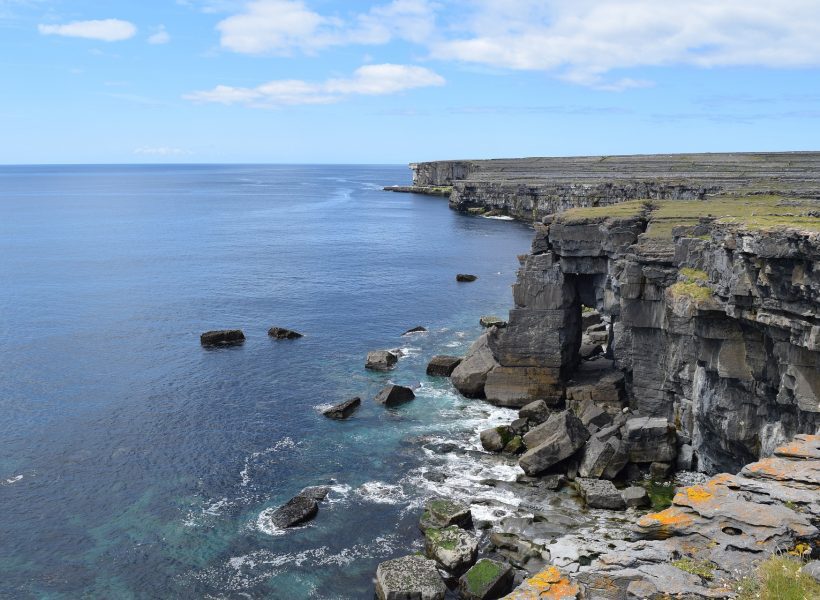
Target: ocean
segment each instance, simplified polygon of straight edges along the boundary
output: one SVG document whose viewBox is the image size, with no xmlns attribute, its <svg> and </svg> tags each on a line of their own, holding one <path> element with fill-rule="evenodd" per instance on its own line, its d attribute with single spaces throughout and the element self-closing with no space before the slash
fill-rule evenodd
<svg viewBox="0 0 820 600">
<path fill-rule="evenodd" d="M 480 452 L 477 431 L 511 419 L 512 411 L 459 397 L 446 379 L 427 378 L 424 368 L 432 354 L 463 354 L 480 332 L 480 315 L 507 316 L 519 253 L 527 252 L 533 231 L 521 223 L 460 215 L 448 209 L 446 199 L 381 191 L 382 185 L 410 183 L 406 166 L 202 166 L 0 166 L 0 597 L 19 599 L 135 598 L 372 598 L 377 563 L 421 549 L 418 521 L 424 500 L 438 493 L 471 501 L 480 496 L 489 518 L 501 517 L 510 492 L 482 484 L 487 479 L 514 480 L 516 466 Z M 271 528 L 264 516 L 306 486 L 320 484 L 332 486 L 314 521 L 286 532 Z M 387 381 L 416 386 L 414 402 L 387 410 L 372 399 Z M 241 327 L 248 338 L 242 346 L 210 350 L 200 347 L 200 332 Z M 394 371 L 376 374 L 362 368 L 368 350 L 400 347 L 404 354 Z M 354 417 L 340 423 L 321 416 L 320 409 L 355 395 L 364 399 Z M 276 341 L 266 335 L 272 325 L 304 332 L 302 340 Z M 475 283 L 455 283 L 458 271 L 479 275 Z M 404 337 L 401 333 L 420 324 L 430 332 Z"/>
</svg>

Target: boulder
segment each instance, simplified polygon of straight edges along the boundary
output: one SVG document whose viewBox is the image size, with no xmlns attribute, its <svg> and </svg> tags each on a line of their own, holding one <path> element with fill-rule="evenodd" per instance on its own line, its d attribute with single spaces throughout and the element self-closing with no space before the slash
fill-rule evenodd
<svg viewBox="0 0 820 600">
<path fill-rule="evenodd" d="M 500 318 L 501 317 L 493 316 L 487 315 L 480 317 L 480 325 L 485 328 L 494 327 L 492 326 L 503 328 L 507 326 L 507 321 Z"/>
<path fill-rule="evenodd" d="M 421 326 L 417 326 L 406 331 L 402 334 L 403 336 L 410 335 L 418 333 L 423 333 L 428 331 L 426 327 Z"/>
<path fill-rule="evenodd" d="M 651 502 L 646 489 L 640 486 L 632 486 L 621 490 L 621 495 L 625 503 L 628 508 L 642 508 L 650 506 Z"/>
<path fill-rule="evenodd" d="M 468 274 L 457 274 L 456 277 L 456 281 L 459 282 L 471 282 L 476 281 L 478 277 L 476 275 Z"/>
<path fill-rule="evenodd" d="M 444 355 L 434 355 L 428 364 L 426 371 L 428 376 L 441 377 L 450 377 L 456 368 L 462 361 L 462 357 Z"/>
<path fill-rule="evenodd" d="M 429 528 L 444 528 L 454 525 L 463 528 L 468 528 L 472 526 L 472 516 L 469 507 L 453 500 L 441 498 L 435 498 L 427 502 L 419 524 L 421 530 L 425 531 Z"/>
<path fill-rule="evenodd" d="M 310 486 L 303 489 L 298 495 L 303 496 L 314 499 L 318 502 L 324 500 L 330 492 L 330 486 Z"/>
<path fill-rule="evenodd" d="M 579 476 L 586 478 L 598 478 L 613 479 L 625 466 L 628 461 L 628 453 L 622 448 L 623 442 L 615 436 L 604 441 L 594 435 L 587 442 L 579 469 Z"/>
<path fill-rule="evenodd" d="M 398 361 L 398 356 L 394 353 L 388 350 L 381 350 L 368 352 L 365 365 L 365 368 L 373 370 L 384 371 L 392 369 Z"/>
<path fill-rule="evenodd" d="M 240 330 L 217 330 L 202 333 L 200 337 L 201 345 L 206 347 L 234 345 L 244 343 L 245 339 L 244 333 Z"/>
<path fill-rule="evenodd" d="M 299 494 L 280 507 L 275 510 L 269 517 L 273 525 L 278 528 L 287 528 L 292 527 L 314 518 L 318 511 L 318 502 L 312 497 Z"/>
<path fill-rule="evenodd" d="M 514 437 L 514 433 L 510 427 L 502 425 L 482 431 L 480 434 L 480 440 L 483 448 L 490 452 L 501 452 L 505 447 Z"/>
<path fill-rule="evenodd" d="M 539 425 L 545 422 L 553 412 L 544 400 L 537 400 L 530 403 L 521 408 L 518 413 L 519 417 L 527 419 L 530 425 Z"/>
<path fill-rule="evenodd" d="M 589 437 L 589 432 L 582 422 L 568 410 L 553 414 L 545 423 L 529 431 L 523 438 L 524 443 L 529 450 L 519 459 L 519 464 L 527 475 L 536 475 L 546 470 L 576 453 L 584 444 Z"/>
<path fill-rule="evenodd" d="M 329 418 L 336 419 L 344 419 L 350 416 L 361 404 L 361 399 L 358 397 L 354 397 L 345 401 L 335 405 L 323 411 L 323 415 Z"/>
<path fill-rule="evenodd" d="M 514 420 L 510 424 L 510 428 L 515 435 L 524 435 L 528 431 L 529 427 L 529 421 L 525 418 L 519 418 Z"/>
<path fill-rule="evenodd" d="M 663 462 L 670 463 L 676 459 L 676 434 L 674 426 L 670 425 L 664 418 L 639 417 L 628 419 L 624 427 L 624 439 L 630 443 L 630 461 L 637 463 Z"/>
<path fill-rule="evenodd" d="M 624 499 L 619 491 L 611 481 L 595 479 L 577 478 L 576 483 L 583 498 L 587 506 L 591 508 L 607 509 L 612 510 L 622 510 L 626 508 L 626 504 Z"/>
<path fill-rule="evenodd" d="M 498 365 L 489 346 L 489 333 L 485 333 L 478 338 L 471 347 L 464 359 L 453 371 L 450 377 L 453 384 L 462 395 L 472 398 L 479 398 L 484 397 L 484 387 L 488 373 Z"/>
<path fill-rule="evenodd" d="M 820 561 L 814 560 L 804 565 L 800 570 L 803 573 L 814 579 L 818 583 L 820 583 Z"/>
<path fill-rule="evenodd" d="M 303 337 L 303 334 L 289 329 L 278 327 L 271 327 L 268 331 L 268 335 L 276 339 L 297 339 Z"/>
<path fill-rule="evenodd" d="M 455 574 L 460 574 L 467 570 L 476 560 L 478 548 L 478 540 L 470 533 L 454 525 L 453 525 L 445 528 L 428 528 L 425 532 L 425 552 L 428 558 L 434 559 L 443 569 Z"/>
<path fill-rule="evenodd" d="M 459 596 L 465 600 L 495 600 L 510 592 L 514 581 L 514 574 L 511 566 L 505 563 L 489 559 L 483 558 L 470 568 L 459 580 Z"/>
<path fill-rule="evenodd" d="M 413 400 L 415 396 L 414 392 L 409 388 L 404 386 L 391 384 L 383 388 L 375 397 L 375 402 L 382 404 L 388 407 L 395 406 Z"/>
<path fill-rule="evenodd" d="M 601 407 L 593 403 L 591 400 L 587 399 L 580 404 L 575 411 L 575 413 L 584 425 L 588 427 L 594 425 L 599 428 L 604 428 L 608 426 L 612 423 L 612 417 Z"/>
<path fill-rule="evenodd" d="M 378 565 L 376 573 L 376 595 L 379 600 L 443 600 L 447 591 L 446 587 L 436 567 L 436 562 L 416 555 L 412 555 L 382 562 Z"/>
</svg>

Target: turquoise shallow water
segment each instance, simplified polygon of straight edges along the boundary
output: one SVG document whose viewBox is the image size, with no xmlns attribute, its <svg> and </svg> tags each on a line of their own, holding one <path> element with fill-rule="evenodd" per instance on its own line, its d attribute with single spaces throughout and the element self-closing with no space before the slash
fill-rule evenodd
<svg viewBox="0 0 820 600">
<path fill-rule="evenodd" d="M 370 598 L 376 564 L 418 546 L 417 521 L 422 500 L 433 493 L 470 494 L 471 484 L 490 474 L 504 475 L 505 465 L 483 465 L 466 453 L 454 454 L 442 443 L 454 440 L 468 450 L 476 445 L 474 431 L 503 417 L 505 412 L 455 396 L 447 380 L 428 379 L 423 371 L 432 353 L 463 353 L 479 332 L 480 314 L 507 314 L 518 255 L 528 249 L 532 232 L 522 224 L 463 216 L 448 210 L 445 199 L 381 192 L 381 185 L 410 182 L 406 167 L 250 166 L 0 167 L 0 463 L 0 598 Z M 270 530 L 259 517 L 308 485 L 330 482 L 334 489 L 310 525 L 283 533 Z M 419 386 L 415 402 L 388 411 L 372 403 L 373 396 L 388 380 Z M 244 328 L 248 340 L 242 347 L 207 351 L 199 347 L 199 332 L 222 327 Z M 391 374 L 367 373 L 362 366 L 368 349 L 403 347 L 406 355 Z M 322 418 L 318 408 L 354 395 L 363 396 L 362 408 L 347 422 Z M 265 335 L 271 324 L 291 327 L 307 334 L 301 341 L 276 342 Z M 455 272 L 477 273 L 475 284 L 455 284 Z M 401 332 L 419 324 L 431 332 L 402 338 Z M 442 486 L 434 471 L 459 474 Z"/>
</svg>

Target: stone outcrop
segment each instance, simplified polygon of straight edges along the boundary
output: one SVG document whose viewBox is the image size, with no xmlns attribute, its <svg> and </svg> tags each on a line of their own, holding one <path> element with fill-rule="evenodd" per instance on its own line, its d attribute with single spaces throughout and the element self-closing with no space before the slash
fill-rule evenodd
<svg viewBox="0 0 820 600">
<path fill-rule="evenodd" d="M 318 503 L 316 499 L 307 494 L 299 494 L 280 507 L 270 514 L 270 520 L 273 525 L 278 528 L 289 528 L 303 523 L 315 517 L 318 512 Z"/>
<path fill-rule="evenodd" d="M 394 352 L 387 350 L 369 351 L 366 358 L 365 368 L 372 370 L 385 371 L 392 369 L 398 361 L 398 357 Z"/>
<path fill-rule="evenodd" d="M 380 390 L 374 399 L 376 403 L 389 407 L 396 406 L 415 399 L 415 395 L 411 388 L 399 385 L 393 385 L 391 384 Z"/>
<path fill-rule="evenodd" d="M 419 556 L 412 555 L 386 561 L 379 564 L 376 571 L 376 595 L 379 600 L 406 600 L 410 598 L 420 600 L 443 600 L 447 591 L 446 587 L 436 567 L 436 562 Z"/>
</svg>

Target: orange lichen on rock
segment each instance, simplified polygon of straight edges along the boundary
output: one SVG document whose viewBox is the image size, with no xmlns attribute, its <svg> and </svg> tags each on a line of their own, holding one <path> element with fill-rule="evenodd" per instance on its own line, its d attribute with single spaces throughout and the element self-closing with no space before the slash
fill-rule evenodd
<svg viewBox="0 0 820 600">
<path fill-rule="evenodd" d="M 820 435 L 803 434 L 796 436 L 794 440 L 787 444 L 775 449 L 774 454 L 780 456 L 791 458 L 808 459 L 816 459 L 820 458 Z"/>
<path fill-rule="evenodd" d="M 695 485 L 686 488 L 678 494 L 692 502 L 703 502 L 713 498 L 714 494 L 706 490 L 704 486 L 699 485 Z"/>
<path fill-rule="evenodd" d="M 649 513 L 640 518 L 637 524 L 641 527 L 650 528 L 657 527 L 658 525 L 666 527 L 685 527 L 691 525 L 693 521 L 692 516 L 678 508 L 673 506 L 656 513 Z"/>
<path fill-rule="evenodd" d="M 550 566 L 527 580 L 516 590 L 504 597 L 504 600 L 575 600 L 581 592 L 580 587 L 571 581 L 556 566 Z"/>
</svg>

